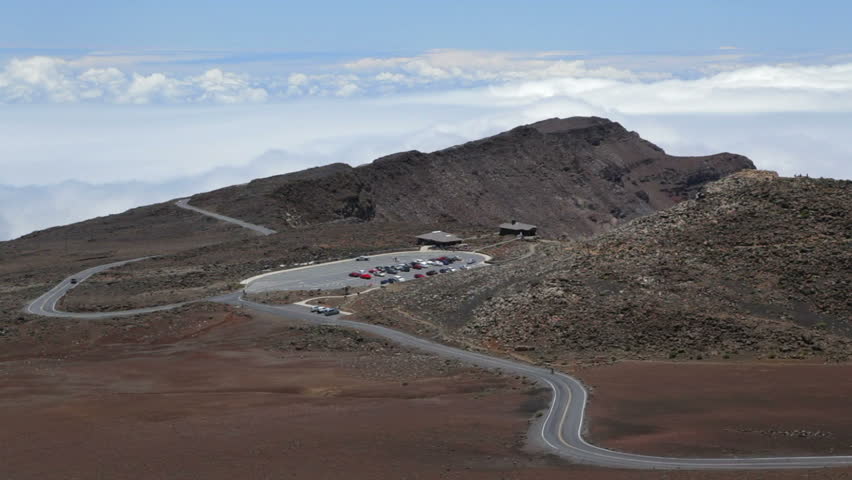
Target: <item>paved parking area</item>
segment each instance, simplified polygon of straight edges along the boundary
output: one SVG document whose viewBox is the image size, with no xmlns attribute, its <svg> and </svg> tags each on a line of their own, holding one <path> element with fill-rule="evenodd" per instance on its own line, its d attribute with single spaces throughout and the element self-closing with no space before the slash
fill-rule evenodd
<svg viewBox="0 0 852 480">
<path fill-rule="evenodd" d="M 370 269 L 380 265 L 387 266 L 399 263 L 407 263 L 419 259 L 425 260 L 442 256 L 456 256 L 463 259 L 450 266 L 456 268 L 472 259 L 477 263 L 468 266 L 475 268 L 482 266 L 488 257 L 482 254 L 467 252 L 437 251 L 413 251 L 411 252 L 371 255 L 369 261 L 357 261 L 353 259 L 327 263 L 270 273 L 250 281 L 246 287 L 247 293 L 256 293 L 287 290 L 306 290 L 319 289 L 326 290 L 347 287 L 378 286 L 383 277 L 374 277 L 370 280 L 348 277 L 349 272 Z M 437 270 L 445 267 L 429 267 L 422 270 L 413 270 L 399 273 L 406 281 L 423 280 L 413 278 L 416 273 L 424 273 L 429 270 Z M 458 274 L 463 272 L 449 273 Z"/>
</svg>

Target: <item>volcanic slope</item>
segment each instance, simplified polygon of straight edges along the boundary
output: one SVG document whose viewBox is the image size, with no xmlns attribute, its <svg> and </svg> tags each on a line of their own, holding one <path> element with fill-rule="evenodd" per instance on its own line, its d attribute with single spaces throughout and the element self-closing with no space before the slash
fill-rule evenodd
<svg viewBox="0 0 852 480">
<path fill-rule="evenodd" d="M 499 350 L 531 350 L 523 353 L 542 361 L 595 359 L 806 358 L 848 359 L 852 352 L 852 304 L 849 299 L 852 252 L 852 182 L 828 179 L 780 178 L 772 172 L 743 171 L 708 185 L 696 198 L 637 220 L 590 240 L 567 244 L 541 243 L 533 257 L 477 271 L 447 275 L 362 298 L 360 309 L 380 311 L 379 306 L 392 304 L 426 322 L 440 326 L 447 336 Z"/>
<path fill-rule="evenodd" d="M 19 308 L 67 275 L 98 264 L 147 255 L 163 255 L 167 257 L 128 266 L 128 276 L 117 269 L 108 286 L 94 297 L 105 308 L 124 308 L 130 305 L 150 305 L 203 297 L 272 265 L 331 260 L 347 255 L 407 246 L 414 234 L 444 228 L 467 238 L 494 231 L 495 225 L 512 219 L 539 224 L 542 236 L 582 236 L 602 231 L 628 218 L 647 214 L 686 198 L 706 182 L 738 170 L 754 168 L 747 158 L 726 153 L 707 157 L 673 157 L 615 123 L 601 118 L 549 119 L 491 137 L 433 153 L 407 152 L 385 157 L 362 167 L 335 164 L 255 181 L 194 196 L 189 204 L 280 231 L 264 238 L 243 228 L 177 207 L 173 201 L 136 208 L 123 213 L 40 231 L 0 245 L 0 322 L 19 321 Z M 145 298 L 125 302 L 131 291 Z M 220 285 L 201 292 L 200 285 Z M 144 281 L 118 281 L 125 277 Z M 151 290 L 172 292 L 164 296 Z"/>
<path fill-rule="evenodd" d="M 494 225 L 514 219 L 539 225 L 541 235 L 579 237 L 604 231 L 618 223 L 668 207 L 683 200 L 703 184 L 739 170 L 755 168 L 750 160 L 739 155 L 724 153 L 703 157 L 674 157 L 610 120 L 594 117 L 575 117 L 566 119 L 551 119 L 516 128 L 487 138 L 427 154 L 415 150 L 394 154 L 358 167 L 338 164 L 272 177 L 193 196 L 193 205 L 280 230 L 340 220 L 381 221 L 426 224 L 456 222 L 466 225 Z"/>
</svg>

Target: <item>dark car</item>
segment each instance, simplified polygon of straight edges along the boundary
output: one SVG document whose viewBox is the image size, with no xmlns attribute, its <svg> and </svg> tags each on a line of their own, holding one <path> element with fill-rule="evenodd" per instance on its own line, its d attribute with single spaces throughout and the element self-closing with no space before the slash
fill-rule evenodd
<svg viewBox="0 0 852 480">
<path fill-rule="evenodd" d="M 447 273 L 451 270 L 448 268 L 443 268 L 439 270 L 439 273 Z"/>
<path fill-rule="evenodd" d="M 405 266 L 404 266 L 399 269 L 403 272 L 409 272 L 411 271 L 411 267 Z"/>
<path fill-rule="evenodd" d="M 78 282 L 79 281 L 75 278 L 72 278 L 70 281 L 71 284 L 77 284 Z"/>
<path fill-rule="evenodd" d="M 392 283 L 392 279 L 384 279 L 380 281 L 380 284 L 384 285 Z"/>
<path fill-rule="evenodd" d="M 431 271 L 427 271 L 426 274 L 427 275 L 431 276 L 439 274 L 438 273 L 438 272 L 434 270 L 429 270 Z"/>
</svg>

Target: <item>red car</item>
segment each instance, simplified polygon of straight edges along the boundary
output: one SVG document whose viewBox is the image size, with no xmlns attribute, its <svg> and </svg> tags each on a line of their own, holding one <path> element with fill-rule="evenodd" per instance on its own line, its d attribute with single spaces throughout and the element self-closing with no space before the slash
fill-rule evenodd
<svg viewBox="0 0 852 480">
<path fill-rule="evenodd" d="M 427 276 L 423 274 L 418 274 L 420 273 L 414 275 L 414 278 L 424 278 Z"/>
<path fill-rule="evenodd" d="M 420 264 L 414 264 L 412 268 L 419 270 L 424 268 L 424 266 Z"/>
<path fill-rule="evenodd" d="M 361 279 L 365 279 L 368 280 L 372 278 L 372 277 L 373 276 L 368 273 L 364 273 L 366 274 L 361 274 L 360 277 Z"/>
<path fill-rule="evenodd" d="M 361 276 L 362 275 L 358 272 L 352 272 L 348 274 L 350 275 L 348 276 L 357 278 Z"/>
<path fill-rule="evenodd" d="M 373 274 L 377 272 L 379 270 L 373 269 L 368 270 L 368 272 L 372 274 Z"/>
</svg>

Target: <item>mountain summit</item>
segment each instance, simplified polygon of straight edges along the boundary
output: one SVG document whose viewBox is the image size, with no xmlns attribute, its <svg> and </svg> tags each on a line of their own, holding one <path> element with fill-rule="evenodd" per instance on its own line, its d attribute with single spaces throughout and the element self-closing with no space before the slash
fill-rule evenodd
<svg viewBox="0 0 852 480">
<path fill-rule="evenodd" d="M 336 164 L 263 179 L 194 196 L 191 201 L 194 205 L 280 230 L 339 221 L 380 221 L 431 224 L 456 222 L 467 225 L 494 225 L 513 219 L 539 225 L 544 236 L 583 236 L 604 231 L 622 222 L 662 209 L 686 199 L 705 183 L 744 169 L 755 168 L 748 158 L 727 152 L 703 157 L 674 157 L 615 122 L 597 117 L 575 117 L 562 119 L 554 118 L 519 127 L 493 136 L 430 153 L 411 151 L 393 154 L 358 167 Z"/>
</svg>

